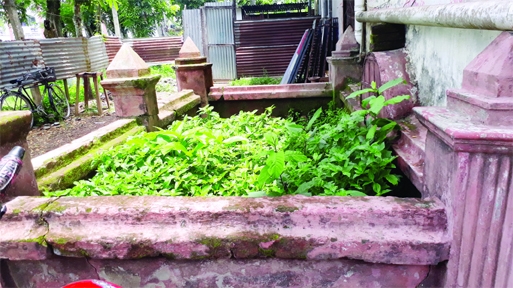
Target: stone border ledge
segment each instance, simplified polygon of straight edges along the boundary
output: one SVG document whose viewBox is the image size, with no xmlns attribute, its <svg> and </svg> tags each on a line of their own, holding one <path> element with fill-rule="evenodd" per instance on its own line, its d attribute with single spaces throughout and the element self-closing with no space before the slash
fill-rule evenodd
<svg viewBox="0 0 513 288">
<path fill-rule="evenodd" d="M 38 178 L 54 170 L 62 165 L 61 162 L 71 158 L 78 157 L 85 154 L 97 144 L 101 144 L 105 141 L 110 139 L 136 126 L 136 122 L 135 119 L 119 119 L 99 129 L 93 131 L 83 136 L 53 150 L 32 159 L 32 164 L 34 168 L 36 175 Z"/>
<path fill-rule="evenodd" d="M 72 197 L 49 198 L 20 197 L 8 203 L 9 211 L 0 222 L 0 229 L 10 232 L 0 235 L 0 257 L 12 260 L 42 260 L 48 256 L 47 246 L 57 255 L 73 257 L 89 257 L 93 259 L 133 259 L 162 256 L 172 259 L 237 259 L 268 258 L 320 260 L 349 258 L 375 263 L 415 265 L 434 265 L 448 259 L 450 242 L 447 233 L 447 218 L 442 204 L 438 201 L 396 198 L 392 197 L 316 197 L 290 196 L 271 198 L 214 197 L 209 198 L 116 196 L 76 198 Z M 16 252 L 23 246 L 22 252 Z"/>
<path fill-rule="evenodd" d="M 320 97 L 333 97 L 332 83 L 326 82 L 324 83 L 287 84 L 283 85 L 263 85 L 241 86 L 233 86 L 211 87 L 208 97 L 209 101 L 230 100 L 250 100 L 273 99 L 301 98 Z"/>
</svg>

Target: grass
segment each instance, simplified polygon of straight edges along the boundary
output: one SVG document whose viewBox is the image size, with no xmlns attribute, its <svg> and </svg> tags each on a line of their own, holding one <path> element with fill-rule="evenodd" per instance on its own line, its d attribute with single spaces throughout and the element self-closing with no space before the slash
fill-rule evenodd
<svg viewBox="0 0 513 288">
<path fill-rule="evenodd" d="M 271 85 L 280 84 L 281 80 L 282 77 L 272 77 L 265 75 L 261 77 L 254 77 L 242 78 L 235 80 L 234 80 L 229 84 L 232 86 L 241 86 L 262 85 Z"/>
<path fill-rule="evenodd" d="M 162 78 L 171 78 L 176 79 L 176 76 L 175 71 L 172 66 L 173 65 L 168 64 L 165 64 L 161 65 L 157 65 L 150 67 L 150 71 L 151 75 L 155 75 L 158 74 L 162 76 Z"/>
</svg>

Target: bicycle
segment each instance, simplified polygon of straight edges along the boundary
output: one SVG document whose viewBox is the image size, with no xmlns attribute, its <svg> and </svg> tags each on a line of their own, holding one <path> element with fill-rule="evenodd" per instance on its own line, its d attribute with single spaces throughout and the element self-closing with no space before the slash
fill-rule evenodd
<svg viewBox="0 0 513 288">
<path fill-rule="evenodd" d="M 54 67 L 45 67 L 32 72 L 27 73 L 16 79 L 9 82 L 15 86 L 1 88 L 2 93 L 0 96 L 0 111 L 11 111 L 28 110 L 32 112 L 30 127 L 32 127 L 34 122 L 34 114 L 37 114 L 48 120 L 50 119 L 55 120 L 65 119 L 69 117 L 71 109 L 67 98 L 61 88 L 53 83 L 56 80 Z M 33 88 L 38 89 L 41 83 L 44 87 L 41 104 L 36 104 L 28 92 L 26 88 Z M 45 110 L 43 104 L 46 97 L 49 101 L 50 107 L 55 113 L 49 113 Z"/>
</svg>

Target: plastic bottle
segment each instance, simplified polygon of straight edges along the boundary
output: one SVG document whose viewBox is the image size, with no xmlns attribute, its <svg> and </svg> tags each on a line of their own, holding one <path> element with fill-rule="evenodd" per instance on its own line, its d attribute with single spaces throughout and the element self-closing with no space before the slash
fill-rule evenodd
<svg viewBox="0 0 513 288">
<path fill-rule="evenodd" d="M 6 189 L 12 181 L 22 164 L 22 160 L 26 151 L 20 146 L 15 146 L 7 155 L 0 159 L 0 193 L 3 195 Z M 0 209 L 0 218 L 6 213 L 7 209 L 4 204 Z"/>
</svg>

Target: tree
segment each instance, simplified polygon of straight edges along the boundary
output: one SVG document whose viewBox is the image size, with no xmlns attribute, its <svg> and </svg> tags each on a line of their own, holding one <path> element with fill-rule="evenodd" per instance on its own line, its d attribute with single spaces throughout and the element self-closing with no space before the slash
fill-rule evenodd
<svg viewBox="0 0 513 288">
<path fill-rule="evenodd" d="M 61 10 L 61 1 L 59 0 L 46 0 L 46 20 L 48 20 L 49 21 L 50 29 L 55 29 L 55 31 L 57 35 L 57 37 L 62 37 L 62 31 Z"/>
<path fill-rule="evenodd" d="M 165 17 L 170 18 L 174 17 L 179 12 L 179 6 L 171 4 L 166 1 L 160 0 L 148 0 L 144 1 L 134 0 L 119 0 L 119 6 L 121 7 L 118 11 L 119 20 L 121 25 L 121 33 L 126 36 L 130 30 L 134 37 L 148 37 L 152 36 L 154 31 L 158 28 L 159 24 L 163 22 Z M 114 32 L 114 23 L 112 15 L 107 7 L 103 7 L 104 11 L 104 20 L 109 30 Z"/>
<path fill-rule="evenodd" d="M 8 18 L 8 20 L 11 25 L 16 40 L 22 40 L 25 38 L 20 19 L 18 14 L 18 10 L 16 4 L 14 0 L 3 0 L 2 3 L 3 8 Z"/>
</svg>

